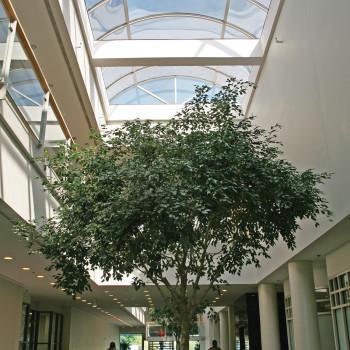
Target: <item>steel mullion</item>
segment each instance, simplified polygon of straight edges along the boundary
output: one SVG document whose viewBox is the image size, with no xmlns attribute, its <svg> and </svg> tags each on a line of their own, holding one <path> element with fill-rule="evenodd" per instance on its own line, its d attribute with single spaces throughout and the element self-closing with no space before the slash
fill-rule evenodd
<svg viewBox="0 0 350 350">
<path fill-rule="evenodd" d="M 151 95 L 152 96 L 165 104 L 170 104 L 167 102 L 163 99 L 155 94 L 144 88 L 139 85 L 136 85 L 136 87 Z"/>
<path fill-rule="evenodd" d="M 228 17 L 228 14 L 230 6 L 230 0 L 227 0 L 226 5 L 224 16 L 224 21 L 222 27 L 222 29 L 221 38 L 224 39 L 226 28 L 227 21 Z"/>
<path fill-rule="evenodd" d="M 46 92 L 44 96 L 44 97 L 41 121 L 40 127 L 39 142 L 38 146 L 39 148 L 44 146 L 46 131 L 47 121 L 47 117 L 49 104 L 49 100 L 50 92 Z"/>
<path fill-rule="evenodd" d="M 2 69 L 1 71 L 0 86 L 0 99 L 4 99 L 6 95 L 6 91 L 8 86 L 8 80 L 10 71 L 10 67 L 12 58 L 13 47 L 15 39 L 16 33 L 17 21 L 15 20 L 9 23 L 8 32 L 5 50 Z"/>
<path fill-rule="evenodd" d="M 9 87 L 9 88 L 17 93 L 29 101 L 33 103 L 38 106 L 42 106 L 39 103 L 27 96 L 12 86 Z"/>
</svg>

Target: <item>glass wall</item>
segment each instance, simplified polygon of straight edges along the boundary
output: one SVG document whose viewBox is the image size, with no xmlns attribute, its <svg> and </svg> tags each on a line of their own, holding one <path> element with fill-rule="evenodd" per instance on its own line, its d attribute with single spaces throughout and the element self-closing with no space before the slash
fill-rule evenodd
<svg viewBox="0 0 350 350">
<path fill-rule="evenodd" d="M 43 86 L 44 82 L 38 78 L 38 75 L 33 67 L 33 57 L 30 59 L 27 54 L 17 36 L 15 36 L 12 53 L 8 59 L 10 62 L 10 68 L 7 74 L 3 68 L 6 57 L 0 61 L 1 67 L 1 80 L 5 83 L 6 93 L 5 98 L 15 111 L 24 126 L 38 145 L 41 131 L 45 137 L 42 141 L 43 146 L 49 150 L 51 150 L 56 147 L 58 142 L 66 142 L 66 137 L 61 128 L 55 113 L 51 107 L 49 101 L 46 102 L 45 93 Z M 8 39 L 11 33 L 9 29 L 10 22 L 0 2 L 0 54 L 4 58 Z"/>
<path fill-rule="evenodd" d="M 331 300 L 331 306 L 333 317 L 333 321 L 335 332 L 336 345 L 338 350 L 350 350 L 350 288 L 349 284 L 350 278 L 350 269 L 336 276 L 329 280 Z"/>
<path fill-rule="evenodd" d="M 22 316 L 20 333 L 19 350 L 62 350 L 62 337 L 63 315 L 53 312 L 42 312 L 31 310 L 29 304 L 23 304 L 22 309 Z"/>
</svg>

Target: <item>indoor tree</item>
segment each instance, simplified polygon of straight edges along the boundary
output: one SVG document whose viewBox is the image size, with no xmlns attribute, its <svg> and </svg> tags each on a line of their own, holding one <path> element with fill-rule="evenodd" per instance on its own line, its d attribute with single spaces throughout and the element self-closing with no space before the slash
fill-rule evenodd
<svg viewBox="0 0 350 350">
<path fill-rule="evenodd" d="M 60 205 L 54 216 L 30 223 L 18 223 L 15 230 L 26 239 L 31 250 L 40 252 L 51 262 L 47 269 L 55 271 L 56 287 L 63 287 L 68 294 L 79 293 L 89 289 L 90 270 L 101 269 L 105 279 L 113 278 L 119 280 L 125 275 L 139 270 L 141 277 L 134 277 L 134 285 L 137 289 L 148 280 L 155 285 L 181 326 L 181 344 L 183 350 L 188 350 L 190 325 L 197 310 L 208 305 L 210 292 L 226 282 L 224 274 L 239 274 L 245 265 L 253 264 L 258 268 L 260 259 L 268 257 L 268 251 L 281 237 L 290 249 L 295 248 L 295 233 L 299 228 L 300 220 L 308 218 L 318 224 L 317 218 L 319 214 L 331 215 L 319 186 L 330 175 L 309 170 L 300 172 L 282 157 L 281 145 L 276 136 L 278 125 L 266 130 L 256 125 L 253 118 L 244 118 L 238 101 L 251 83 L 231 79 L 216 95 L 211 97 L 210 87 L 197 88 L 195 97 L 173 118 L 164 124 L 138 120 L 127 122 L 120 128 L 91 133 L 91 145 L 62 145 L 56 155 L 43 157 L 41 161 L 56 173 L 57 178 L 43 181 L 46 190 L 58 199 Z"/>
<path fill-rule="evenodd" d="M 168 332 L 172 333 L 175 338 L 176 342 L 176 348 L 180 350 L 181 332 L 181 324 L 178 318 L 174 316 L 172 309 L 166 305 L 161 307 L 151 307 L 148 311 L 148 315 L 151 321 L 155 322 L 163 327 Z M 198 331 L 198 314 L 194 314 L 192 321 L 190 325 L 189 334 L 196 334 Z M 203 310 L 198 311 L 202 312 Z"/>
</svg>

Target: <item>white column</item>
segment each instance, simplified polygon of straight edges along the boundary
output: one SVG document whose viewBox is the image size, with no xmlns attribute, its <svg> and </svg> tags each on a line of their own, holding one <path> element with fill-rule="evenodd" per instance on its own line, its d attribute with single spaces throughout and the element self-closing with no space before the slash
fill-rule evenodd
<svg viewBox="0 0 350 350">
<path fill-rule="evenodd" d="M 279 322 L 278 315 L 277 298 L 277 294 L 275 285 L 271 284 L 258 284 L 259 307 L 260 319 L 261 334 L 261 338 L 262 350 L 280 350 Z"/>
<path fill-rule="evenodd" d="M 229 333 L 229 345 L 228 349 L 231 350 L 236 350 L 236 330 L 235 317 L 235 313 L 234 306 L 229 306 L 228 309 L 228 315 Z"/>
<path fill-rule="evenodd" d="M 220 343 L 218 343 L 218 345 L 221 349 L 226 350 L 228 349 L 229 345 L 229 329 L 228 318 L 228 314 L 227 310 L 224 310 L 219 313 L 220 319 Z"/>
<path fill-rule="evenodd" d="M 317 350 L 321 349 L 318 323 L 314 281 L 312 263 L 310 262 L 292 262 L 288 264 L 289 279 L 292 305 L 294 340 L 295 350 Z"/>
<path fill-rule="evenodd" d="M 212 346 L 212 342 L 215 338 L 214 337 L 214 332 L 215 324 L 213 319 L 210 319 L 209 322 L 209 344 L 208 348 Z"/>
<path fill-rule="evenodd" d="M 214 322 L 214 339 L 217 340 L 218 346 L 221 347 L 220 344 L 221 344 L 220 339 L 220 321 L 216 321 L 218 322 Z"/>
</svg>

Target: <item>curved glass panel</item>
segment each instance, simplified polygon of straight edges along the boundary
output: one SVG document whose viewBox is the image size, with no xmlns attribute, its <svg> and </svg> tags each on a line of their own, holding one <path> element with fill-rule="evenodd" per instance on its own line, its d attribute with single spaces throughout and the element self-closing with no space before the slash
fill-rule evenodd
<svg viewBox="0 0 350 350">
<path fill-rule="evenodd" d="M 0 42 L 2 43 L 6 42 L 7 39 L 9 22 L 7 15 L 0 1 Z"/>
<path fill-rule="evenodd" d="M 128 28 L 124 27 L 118 30 L 113 32 L 109 35 L 103 39 L 104 41 L 113 40 L 124 40 L 128 39 L 127 29 Z"/>
<path fill-rule="evenodd" d="M 166 103 L 172 104 L 182 103 L 190 98 L 194 95 L 195 91 L 194 85 L 216 85 L 220 90 L 220 86 L 225 85 L 229 77 L 236 77 L 237 79 L 248 80 L 250 72 L 250 67 L 244 66 L 208 66 L 204 67 L 196 66 L 156 66 L 152 67 L 141 67 L 135 68 L 135 74 L 131 74 L 133 67 L 110 67 L 102 69 L 107 89 L 108 96 L 112 103 L 117 104 L 121 103 L 119 96 L 124 96 L 123 99 L 133 100 L 135 104 L 138 101 L 135 96 L 131 98 L 129 89 L 137 85 L 145 92 L 158 97 Z M 141 94 L 142 99 L 145 101 L 145 97 Z"/>
<path fill-rule="evenodd" d="M 228 22 L 236 25 L 244 29 L 257 37 L 260 37 L 262 29 L 263 28 L 266 16 L 266 12 L 250 2 L 246 0 L 236 0 L 230 2 L 230 7 L 228 15 Z"/>
<path fill-rule="evenodd" d="M 121 0 L 112 0 L 105 3 L 97 8 L 89 14 L 90 23 L 95 40 L 105 33 L 118 26 L 125 23 L 125 17 L 123 1 Z"/>
<path fill-rule="evenodd" d="M 216 39 L 221 38 L 222 24 L 207 20 L 198 18 L 184 17 L 168 17 L 162 18 L 153 19 L 136 23 L 130 26 L 132 39 Z"/>
<path fill-rule="evenodd" d="M 107 67 L 102 69 L 102 74 L 104 79 L 105 85 L 107 88 L 113 83 L 119 79 L 133 72 L 131 67 Z"/>
<path fill-rule="evenodd" d="M 272 0 L 259 0 L 258 2 L 265 6 L 265 7 L 269 8 L 271 1 Z"/>
<path fill-rule="evenodd" d="M 218 66 L 217 68 L 218 72 L 220 72 L 224 74 L 229 77 L 234 77 L 238 79 L 238 80 L 242 79 L 243 80 L 247 80 L 249 79 L 250 71 L 251 71 L 250 67 L 242 66 Z"/>
<path fill-rule="evenodd" d="M 85 0 L 85 3 L 88 10 L 94 6 L 98 3 L 102 1 L 100 0 Z"/>
<path fill-rule="evenodd" d="M 163 102 L 162 102 L 151 95 L 140 89 L 135 86 L 134 86 L 129 89 L 125 91 L 111 101 L 109 102 L 113 105 L 114 104 L 163 104 Z"/>
<path fill-rule="evenodd" d="M 41 106 L 43 102 L 43 96 L 44 94 L 40 84 L 37 80 L 35 75 L 32 69 L 17 69 L 19 70 L 10 71 L 9 76 L 9 87 L 8 91 L 11 96 L 15 102 L 19 106 Z"/>
<path fill-rule="evenodd" d="M 199 77 L 210 82 L 214 80 L 215 76 L 215 70 L 205 67 L 194 66 L 190 67 L 186 66 L 158 66 L 154 67 L 150 67 L 136 72 L 137 81 L 140 82 L 156 78 L 164 77 L 169 76 L 179 76 L 192 77 L 196 79 Z"/>
<path fill-rule="evenodd" d="M 226 0 L 190 0 L 192 1 L 184 0 L 161 0 L 163 1 L 155 0 L 128 0 L 129 19 L 132 20 L 151 15 L 163 13 L 189 13 L 200 14 L 217 18 L 224 19 Z"/>
<path fill-rule="evenodd" d="M 38 106 L 42 104 L 43 99 L 43 95 L 39 81 L 33 82 L 26 82 L 18 83 L 14 85 L 10 85 L 8 91 L 13 99 L 17 106 Z"/>
<path fill-rule="evenodd" d="M 114 85 L 107 89 L 107 93 L 109 100 L 114 99 L 114 97 L 124 90 L 125 90 L 134 85 L 135 84 L 134 77 L 131 75 L 126 77 L 119 80 L 117 84 Z"/>
<path fill-rule="evenodd" d="M 2 43 L 6 43 L 8 33 L 9 21 L 0 21 L 0 42 Z"/>
<path fill-rule="evenodd" d="M 185 102 L 194 96 L 195 92 L 195 85 L 201 86 L 205 85 L 209 85 L 207 83 L 200 80 L 189 79 L 183 78 L 177 78 L 177 103 L 181 104 Z"/>
<path fill-rule="evenodd" d="M 9 80 L 10 84 L 15 84 L 19 82 L 27 81 L 31 80 L 35 80 L 37 79 L 35 74 L 33 70 L 29 68 L 24 68 L 22 69 L 17 69 L 11 70 L 9 76 Z"/>
<path fill-rule="evenodd" d="M 229 26 L 226 26 L 224 37 L 226 39 L 244 38 L 249 38 L 249 36 Z"/>
<path fill-rule="evenodd" d="M 158 79 L 146 82 L 139 85 L 141 86 L 152 93 L 158 96 L 164 100 L 168 103 L 173 104 L 175 103 L 175 83 L 174 78 L 165 78 L 163 79 Z"/>
</svg>

